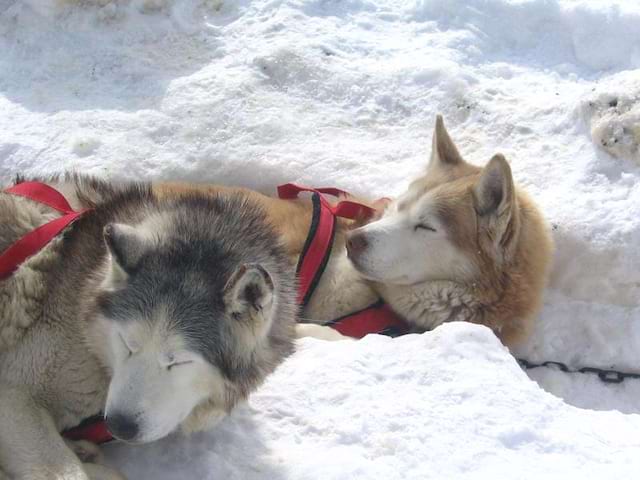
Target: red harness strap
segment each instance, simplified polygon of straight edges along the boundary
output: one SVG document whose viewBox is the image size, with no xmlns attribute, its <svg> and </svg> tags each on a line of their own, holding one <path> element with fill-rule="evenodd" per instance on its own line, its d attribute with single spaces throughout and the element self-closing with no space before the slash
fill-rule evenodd
<svg viewBox="0 0 640 480">
<path fill-rule="evenodd" d="M 280 199 L 296 199 L 301 192 L 309 192 L 313 194 L 312 198 L 314 209 L 310 231 L 297 267 L 297 274 L 299 281 L 299 303 L 303 306 L 307 304 L 314 289 L 322 274 L 331 250 L 335 228 L 336 216 L 351 219 L 361 217 L 368 218 L 376 212 L 369 207 L 347 200 L 342 201 L 334 206 L 321 194 L 325 193 L 338 197 L 348 195 L 341 190 L 333 188 L 325 188 L 313 189 L 290 183 L 278 186 L 277 191 Z"/>
<path fill-rule="evenodd" d="M 115 439 L 108 430 L 106 423 L 102 415 L 96 415 L 81 422 L 78 426 L 65 430 L 62 434 L 63 437 L 73 441 L 82 440 L 97 444 L 107 443 Z"/>
<path fill-rule="evenodd" d="M 324 188 L 314 189 L 289 183 L 278 187 L 278 197 L 284 199 L 294 199 L 302 192 L 312 192 L 313 212 L 311 226 L 297 268 L 299 283 L 299 303 L 302 307 L 306 306 L 323 273 L 331 253 L 335 231 L 336 218 L 340 217 L 349 219 L 362 218 L 369 218 L 375 214 L 375 209 L 352 201 L 344 200 L 332 206 L 323 194 L 339 197 L 348 195 L 343 191 L 333 188 Z M 344 335 L 356 338 L 361 338 L 370 333 L 377 333 L 392 336 L 397 336 L 409 331 L 408 325 L 381 300 L 369 307 L 328 322 L 324 325 L 330 326 Z"/>
<path fill-rule="evenodd" d="M 58 191 L 47 185 L 39 182 L 24 182 L 7 189 L 5 193 L 21 196 L 46 205 L 64 214 L 63 215 L 37 228 L 26 234 L 6 249 L 0 256 L 0 280 L 8 277 L 28 258 L 38 252 L 63 230 L 82 215 L 86 210 L 75 212 L 67 201 Z"/>
<path fill-rule="evenodd" d="M 24 197 L 39 203 L 44 204 L 62 213 L 63 215 L 29 232 L 8 247 L 0 256 L 0 280 L 5 279 L 18 269 L 21 264 L 28 258 L 37 253 L 68 226 L 89 210 L 74 211 L 63 195 L 53 188 L 41 182 L 23 182 L 7 189 L 3 192 Z M 63 432 L 64 437 L 73 440 L 85 440 L 95 443 L 103 443 L 113 439 L 107 428 L 102 416 L 98 415 L 84 421 L 78 426 Z"/>
<path fill-rule="evenodd" d="M 359 339 L 371 333 L 375 333 L 395 337 L 408 333 L 409 329 L 406 323 L 383 301 L 379 301 L 369 306 L 364 309 L 325 323 L 325 325 L 333 328 L 343 335 L 350 337 Z"/>
</svg>

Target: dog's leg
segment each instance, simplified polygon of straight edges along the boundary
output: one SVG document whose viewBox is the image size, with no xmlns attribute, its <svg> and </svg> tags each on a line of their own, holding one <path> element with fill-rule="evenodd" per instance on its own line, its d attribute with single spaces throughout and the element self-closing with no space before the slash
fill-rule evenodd
<svg viewBox="0 0 640 480">
<path fill-rule="evenodd" d="M 89 463 L 83 464 L 83 466 L 90 480 L 126 480 L 124 477 L 114 470 L 102 465 L 95 464 Z"/>
<path fill-rule="evenodd" d="M 64 440 L 67 445 L 76 455 L 82 463 L 103 464 L 103 456 L 99 448 L 96 444 L 82 440 L 75 441 L 64 439 Z"/>
<path fill-rule="evenodd" d="M 318 339 L 331 341 L 348 340 L 354 340 L 350 337 L 345 336 L 330 327 L 326 326 L 308 323 L 300 323 L 296 325 L 296 338 L 312 337 Z"/>
<path fill-rule="evenodd" d="M 12 479 L 25 480 L 108 480 L 122 479 L 119 475 L 103 466 L 90 464 L 84 465 L 66 444 L 58 432 L 50 415 L 23 389 L 0 384 L 0 470 Z"/>
</svg>

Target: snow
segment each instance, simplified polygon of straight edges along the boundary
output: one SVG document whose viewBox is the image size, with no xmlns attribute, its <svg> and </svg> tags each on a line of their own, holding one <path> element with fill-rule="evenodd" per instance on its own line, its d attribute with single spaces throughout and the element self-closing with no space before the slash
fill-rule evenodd
<svg viewBox="0 0 640 480">
<path fill-rule="evenodd" d="M 610 154 L 620 158 L 630 158 L 640 163 L 640 98 L 638 94 L 640 90 L 640 77 L 637 72 L 631 71 L 614 75 L 602 82 L 594 89 L 595 93 L 588 96 L 582 104 L 583 115 L 591 127 L 591 132 L 594 142 Z"/>
<path fill-rule="evenodd" d="M 487 328 L 456 323 L 444 326 L 427 335 L 409 335 L 395 340 L 374 335 L 361 342 L 326 342 L 310 339 L 303 341 L 299 352 L 272 376 L 251 401 L 223 423 L 218 430 L 186 439 L 168 439 L 147 447 L 117 446 L 108 452 L 129 467 L 130 478 L 141 478 L 152 469 L 156 479 L 183 478 L 181 457 L 186 451 L 194 468 L 192 479 L 364 479 L 563 478 L 599 479 L 621 478 L 640 467 L 638 428 L 640 415 L 629 416 L 618 412 L 593 412 L 569 406 L 531 382 Z M 173 450 L 179 441 L 181 452 Z"/>
<path fill-rule="evenodd" d="M 398 194 L 425 166 L 435 114 L 440 112 L 466 159 L 481 165 L 499 150 L 510 160 L 516 179 L 535 197 L 553 226 L 557 252 L 544 307 L 532 339 L 513 353 L 532 361 L 557 360 L 575 367 L 594 366 L 640 372 L 640 40 L 640 2 L 617 0 L 119 0 L 0 0 L 0 180 L 19 172 L 33 174 L 69 169 L 116 178 L 173 179 L 239 184 L 269 192 L 285 181 L 334 186 L 374 197 Z M 361 341 L 336 344 L 309 340 L 252 398 L 217 430 L 191 439 L 173 438 L 145 447 L 108 447 L 109 459 L 135 478 L 437 478 L 496 478 L 631 477 L 637 470 L 637 439 L 640 380 L 605 385 L 594 376 L 538 369 L 522 374 L 514 360 L 481 327 L 451 324 L 427 334 L 392 340 L 371 336 Z"/>
</svg>

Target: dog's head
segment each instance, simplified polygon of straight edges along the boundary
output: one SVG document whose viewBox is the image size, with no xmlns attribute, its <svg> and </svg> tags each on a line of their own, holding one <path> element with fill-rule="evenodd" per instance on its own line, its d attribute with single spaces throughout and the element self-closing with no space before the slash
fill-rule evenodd
<svg viewBox="0 0 640 480">
<path fill-rule="evenodd" d="M 405 193 L 387 205 L 380 218 L 349 233 L 347 240 L 347 252 L 354 266 L 365 278 L 385 284 L 398 285 L 410 285 L 428 281 L 444 280 L 460 282 L 469 281 L 486 269 L 501 265 L 511 257 L 518 235 L 517 197 L 510 168 L 503 155 L 495 155 L 483 169 L 464 161 L 445 129 L 442 117 L 437 116 L 431 156 L 425 175 L 413 182 Z"/>
<path fill-rule="evenodd" d="M 263 222 L 256 206 L 240 199 L 198 199 L 177 200 L 167 212 L 159 211 L 138 225 L 110 224 L 104 229 L 108 255 L 108 270 L 98 302 L 99 321 L 103 327 L 109 368 L 112 372 L 105 412 L 108 427 L 116 437 L 129 442 L 148 442 L 164 437 L 181 425 L 193 430 L 191 415 L 218 417 L 246 397 L 291 350 L 291 336 L 296 312 L 292 269 L 273 232 Z"/>
</svg>

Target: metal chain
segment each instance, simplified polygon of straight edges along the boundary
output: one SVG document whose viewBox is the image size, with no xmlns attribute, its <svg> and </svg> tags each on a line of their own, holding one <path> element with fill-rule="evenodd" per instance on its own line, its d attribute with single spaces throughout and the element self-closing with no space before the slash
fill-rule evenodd
<svg viewBox="0 0 640 480">
<path fill-rule="evenodd" d="M 597 375 L 600 380 L 605 383 L 610 383 L 617 384 L 621 383 L 626 379 L 640 379 L 640 373 L 636 373 L 624 372 L 593 367 L 584 367 L 577 369 L 573 369 L 561 362 L 553 361 L 546 361 L 539 363 L 532 362 L 525 359 L 517 358 L 518 362 L 523 369 L 528 370 L 543 367 L 555 369 L 567 373 L 574 373 L 593 374 Z"/>
</svg>

